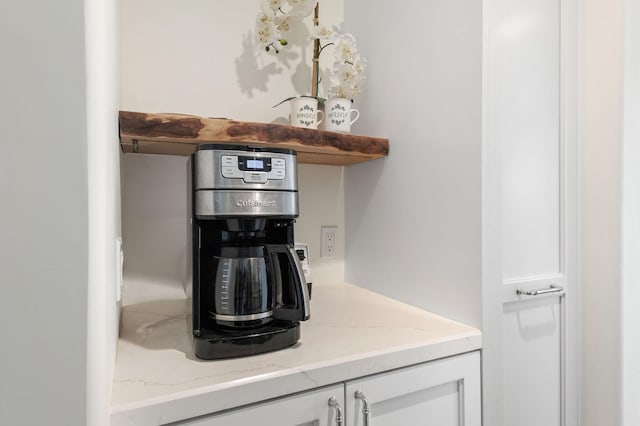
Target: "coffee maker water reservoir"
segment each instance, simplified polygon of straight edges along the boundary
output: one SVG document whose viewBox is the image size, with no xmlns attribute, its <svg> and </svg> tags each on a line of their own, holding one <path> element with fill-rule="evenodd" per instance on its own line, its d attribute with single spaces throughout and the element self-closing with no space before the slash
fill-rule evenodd
<svg viewBox="0 0 640 426">
<path fill-rule="evenodd" d="M 195 354 L 202 359 L 217 359 L 250 355 L 276 350 L 296 344 L 300 335 L 299 322 L 309 319 L 309 300 L 307 284 L 294 247 L 294 223 L 298 213 L 298 200 L 296 154 L 294 150 L 234 145 L 202 144 L 191 158 L 191 184 L 190 193 L 193 278 L 193 329 Z"/>
</svg>

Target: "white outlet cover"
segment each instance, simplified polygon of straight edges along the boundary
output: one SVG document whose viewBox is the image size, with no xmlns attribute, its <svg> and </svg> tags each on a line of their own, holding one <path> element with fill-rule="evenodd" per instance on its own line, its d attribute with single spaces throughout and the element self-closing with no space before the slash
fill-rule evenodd
<svg viewBox="0 0 640 426">
<path fill-rule="evenodd" d="M 321 226 L 321 258 L 332 258 L 337 256 L 337 238 L 338 226 Z"/>
</svg>

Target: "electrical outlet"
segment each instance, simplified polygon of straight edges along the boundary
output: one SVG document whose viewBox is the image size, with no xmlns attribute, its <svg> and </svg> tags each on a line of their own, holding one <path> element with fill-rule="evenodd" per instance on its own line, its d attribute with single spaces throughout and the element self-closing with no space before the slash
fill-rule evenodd
<svg viewBox="0 0 640 426">
<path fill-rule="evenodd" d="M 337 233 L 338 229 L 337 226 L 321 226 L 321 257 L 336 257 L 337 247 Z"/>
</svg>

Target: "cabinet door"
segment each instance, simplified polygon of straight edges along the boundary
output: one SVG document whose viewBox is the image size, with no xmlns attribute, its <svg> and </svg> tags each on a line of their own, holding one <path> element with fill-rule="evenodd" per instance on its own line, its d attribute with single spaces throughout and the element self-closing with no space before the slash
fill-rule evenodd
<svg viewBox="0 0 640 426">
<path fill-rule="evenodd" d="M 338 408 L 344 415 L 344 385 L 335 385 L 330 387 L 281 398 L 220 413 L 176 423 L 176 425 L 207 426 L 234 426 L 245 425 L 268 426 L 337 426 Z M 339 407 L 330 407 L 329 400 L 333 397 L 339 403 Z"/>
<path fill-rule="evenodd" d="M 492 0 L 483 3 L 485 8 L 487 82 L 483 175 L 483 381 L 484 424 L 494 426 L 575 426 L 577 422 L 577 348 L 576 249 L 577 245 L 576 90 L 577 2 L 573 0 Z"/>
<path fill-rule="evenodd" d="M 346 382 L 347 426 L 401 426 L 423 425 L 446 426 L 480 426 L 481 411 L 480 406 L 480 361 L 478 352 L 462 355 L 372 376 L 368 378 Z M 368 408 L 368 415 L 362 413 Z"/>
</svg>

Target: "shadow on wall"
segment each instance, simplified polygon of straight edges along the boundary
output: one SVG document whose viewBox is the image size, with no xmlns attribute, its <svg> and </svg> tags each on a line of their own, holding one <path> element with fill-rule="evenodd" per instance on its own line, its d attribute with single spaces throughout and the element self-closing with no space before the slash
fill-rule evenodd
<svg viewBox="0 0 640 426">
<path fill-rule="evenodd" d="M 291 92 L 274 94 L 273 105 L 291 96 L 311 95 L 311 59 L 306 59 L 311 57 L 312 40 L 308 25 L 301 16 L 293 16 L 290 21 L 291 31 L 285 47 L 279 48 L 277 54 L 273 48 L 268 53 L 263 47 L 259 46 L 254 31 L 249 31 L 242 36 L 242 54 L 235 59 L 235 64 L 238 84 L 242 93 L 253 99 L 255 91 L 268 92 L 269 88 L 269 82 L 273 76 L 291 73 Z M 321 78 L 321 83 L 325 80 Z M 285 68 L 288 72 L 284 73 Z"/>
<path fill-rule="evenodd" d="M 243 94 L 250 98 L 254 98 L 254 91 L 268 92 L 268 87 L 267 83 L 272 75 L 282 74 L 283 70 L 278 67 L 276 63 L 268 63 L 265 67 L 260 67 L 258 63 L 257 46 L 255 42 L 255 37 L 253 31 L 243 34 L 242 53 L 235 61 L 236 71 L 239 85 Z M 295 58 L 295 54 L 289 51 L 287 55 L 292 58 Z"/>
</svg>

